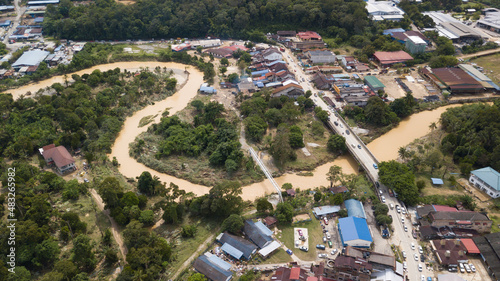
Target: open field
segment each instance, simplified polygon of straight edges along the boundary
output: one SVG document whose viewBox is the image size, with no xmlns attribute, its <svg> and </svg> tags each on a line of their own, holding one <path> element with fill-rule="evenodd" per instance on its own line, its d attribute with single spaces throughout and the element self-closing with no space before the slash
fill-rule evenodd
<svg viewBox="0 0 500 281">
<path fill-rule="evenodd" d="M 312 221 L 305 222 L 287 226 L 281 226 L 277 227 L 281 230 L 281 234 L 277 235 L 278 239 L 284 243 L 287 247 L 294 250 L 294 254 L 298 257 L 303 260 L 315 260 L 319 252 L 326 252 L 324 251 L 320 251 L 316 249 L 316 244 L 324 244 L 322 240 L 323 235 L 322 230 L 320 224 L 318 220 L 313 218 Z M 309 252 L 304 252 L 299 250 L 295 248 L 294 239 L 294 228 L 307 228 L 308 232 Z"/>
<path fill-rule="evenodd" d="M 471 62 L 477 63 L 480 66 L 484 68 L 484 74 L 491 78 L 494 82 L 498 84 L 500 81 L 500 54 L 495 54 L 487 56 L 486 56 L 475 59 L 474 58 Z"/>
<path fill-rule="evenodd" d="M 386 86 L 385 91 L 389 97 L 395 98 L 393 99 L 404 97 L 406 93 L 398 84 L 395 79 L 401 76 L 393 72 L 388 74 L 376 75 L 377 78 Z M 412 95 L 416 98 L 421 98 L 430 95 L 425 88 L 423 83 L 414 82 L 410 82 L 405 79 L 401 79 L 412 91 Z M 421 79 L 420 75 L 415 71 L 413 71 L 409 74 L 415 79 Z"/>
</svg>

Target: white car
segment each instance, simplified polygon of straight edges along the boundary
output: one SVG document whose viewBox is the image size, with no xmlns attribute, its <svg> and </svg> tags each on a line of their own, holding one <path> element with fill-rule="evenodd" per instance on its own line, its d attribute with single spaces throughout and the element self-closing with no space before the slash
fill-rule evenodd
<svg viewBox="0 0 500 281">
<path fill-rule="evenodd" d="M 420 245 L 418 248 L 419 249 L 419 253 L 422 254 L 423 254 L 423 249 Z"/>
<path fill-rule="evenodd" d="M 331 252 L 331 255 L 335 255 L 337 253 L 337 249 L 333 249 Z"/>
<path fill-rule="evenodd" d="M 421 272 L 422 272 L 422 265 L 420 264 L 418 264 L 418 271 Z"/>
<path fill-rule="evenodd" d="M 327 236 L 326 236 L 329 241 L 331 239 L 331 235 L 327 233 Z"/>
<path fill-rule="evenodd" d="M 426 281 L 425 278 L 425 276 L 423 275 L 421 275 L 421 281 Z"/>
<path fill-rule="evenodd" d="M 476 270 L 475 266 L 471 263 L 469 265 L 472 272 L 475 273 L 476 271 Z"/>
<path fill-rule="evenodd" d="M 405 224 L 404 226 L 404 231 L 407 232 L 408 232 L 408 228 Z"/>
<path fill-rule="evenodd" d="M 468 264 L 466 263 L 464 263 L 464 266 L 467 273 L 471 273 L 471 270 Z"/>
<path fill-rule="evenodd" d="M 383 192 L 380 188 L 379 192 L 382 196 Z"/>
<path fill-rule="evenodd" d="M 412 241 L 411 245 L 411 249 L 414 250 L 415 250 L 415 245 Z"/>
<path fill-rule="evenodd" d="M 384 203 L 386 202 L 385 196 L 381 196 L 381 200 L 383 204 Z"/>
<path fill-rule="evenodd" d="M 320 254 L 319 253 L 318 258 L 327 258 L 327 254 Z"/>
<path fill-rule="evenodd" d="M 459 263 L 459 268 L 461 273 L 464 273 L 465 271 L 464 265 L 461 263 Z"/>
<path fill-rule="evenodd" d="M 399 206 L 400 205 L 396 205 L 396 210 L 398 214 L 399 212 L 400 214 L 401 210 Z"/>
<path fill-rule="evenodd" d="M 405 208 L 401 208 L 401 212 L 402 214 L 406 214 L 406 212 Z"/>
<path fill-rule="evenodd" d="M 415 261 L 418 261 L 419 259 L 418 255 L 415 253 L 414 256 Z"/>
<path fill-rule="evenodd" d="M 405 251 L 402 251 L 403 258 L 406 259 L 407 255 Z"/>
<path fill-rule="evenodd" d="M 403 269 L 407 269 L 407 262 L 405 262 L 407 261 L 403 262 Z"/>
</svg>

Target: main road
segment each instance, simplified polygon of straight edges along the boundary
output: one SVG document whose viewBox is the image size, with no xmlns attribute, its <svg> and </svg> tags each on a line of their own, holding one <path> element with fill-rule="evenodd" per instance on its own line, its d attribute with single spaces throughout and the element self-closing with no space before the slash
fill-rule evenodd
<svg viewBox="0 0 500 281">
<path fill-rule="evenodd" d="M 305 91 L 309 90 L 314 94 L 313 99 L 315 105 L 330 113 L 328 125 L 335 133 L 344 137 L 348 148 L 350 152 L 362 166 L 374 184 L 378 182 L 378 161 L 376 158 L 359 138 L 351 129 L 342 117 L 333 109 L 328 106 L 321 98 L 317 90 L 312 86 L 298 61 L 290 50 L 286 49 L 284 53 L 284 60 L 288 63 L 290 71 L 296 75 L 298 81 Z M 405 272 L 410 280 L 420 280 L 421 276 L 430 277 L 432 273 L 427 270 L 424 263 L 420 261 L 420 256 L 418 246 L 418 241 L 412 237 L 411 232 L 413 228 L 411 218 L 396 212 L 396 208 L 393 209 L 389 208 L 389 214 L 393 219 L 393 227 L 394 231 L 389 241 L 406 253 L 407 270 Z M 380 198 L 384 197 L 384 203 L 390 206 L 402 205 L 397 198 L 388 196 L 387 188 L 380 184 L 377 191 Z M 420 263 L 422 267 L 422 273 L 417 269 Z M 407 231 L 403 230 L 405 225 L 407 226 Z M 415 260 L 416 253 L 418 260 Z M 404 223 L 401 219 L 404 218 Z"/>
</svg>

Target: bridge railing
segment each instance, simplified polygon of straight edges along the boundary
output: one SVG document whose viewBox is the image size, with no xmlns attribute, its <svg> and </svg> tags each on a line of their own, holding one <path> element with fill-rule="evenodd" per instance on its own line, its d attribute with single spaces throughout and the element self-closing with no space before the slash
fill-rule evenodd
<svg viewBox="0 0 500 281">
<path fill-rule="evenodd" d="M 248 149 L 253 158 L 257 163 L 261 169 L 273 186 L 277 192 L 278 194 L 280 203 L 283 203 L 283 200 L 281 190 L 278 184 L 277 184 L 269 171 L 262 161 L 258 158 L 257 154 L 253 148 L 251 147 Z"/>
<path fill-rule="evenodd" d="M 340 114 L 336 113 L 336 116 L 340 119 L 341 119 L 344 124 L 355 137 L 356 137 L 359 142 L 370 155 L 376 164 L 380 163 L 379 162 L 377 159 L 367 147 L 364 142 L 360 139 L 358 135 L 354 133 L 350 127 Z"/>
</svg>

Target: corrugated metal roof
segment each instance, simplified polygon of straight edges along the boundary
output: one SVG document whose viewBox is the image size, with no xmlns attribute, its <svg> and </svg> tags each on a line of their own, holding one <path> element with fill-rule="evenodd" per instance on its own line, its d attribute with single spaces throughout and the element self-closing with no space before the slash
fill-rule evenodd
<svg viewBox="0 0 500 281">
<path fill-rule="evenodd" d="M 230 245 L 229 243 L 226 243 L 222 245 L 221 250 L 225 252 L 233 257 L 238 260 L 243 256 L 243 252 Z"/>
<path fill-rule="evenodd" d="M 205 253 L 205 254 L 210 262 L 216 265 L 222 269 L 225 270 L 229 271 L 231 268 L 232 267 L 231 264 L 223 260 L 215 255 L 208 253 L 210 252 Z"/>
<path fill-rule="evenodd" d="M 442 179 L 438 178 L 431 178 L 432 182 L 432 184 L 437 185 L 443 185 L 444 183 Z"/>
<path fill-rule="evenodd" d="M 492 81 L 491 79 L 482 73 L 474 67 L 472 65 L 466 64 L 459 64 L 458 66 L 463 70 L 468 72 L 472 74 L 476 77 L 481 81 L 487 81 L 485 82 Z"/>
<path fill-rule="evenodd" d="M 345 206 L 347 210 L 349 218 L 350 217 L 355 217 L 362 218 L 366 219 L 366 215 L 362 204 L 361 202 L 355 199 L 349 199 L 344 202 Z"/>
<path fill-rule="evenodd" d="M 264 234 L 270 236 L 273 234 L 273 231 L 272 231 L 260 221 L 256 221 L 258 222 L 255 222 L 255 226 Z"/>
<path fill-rule="evenodd" d="M 338 206 L 324 205 L 326 206 L 322 206 L 313 208 L 313 211 L 316 216 L 322 216 L 338 212 L 340 209 L 340 207 Z"/>
<path fill-rule="evenodd" d="M 280 243 L 276 241 L 273 241 L 273 242 L 266 246 L 260 250 L 259 249 L 259 254 L 265 257 L 269 255 L 271 253 L 277 249 L 281 247 Z"/>
<path fill-rule="evenodd" d="M 490 167 L 486 167 L 481 169 L 475 170 L 471 172 L 473 174 L 484 182 L 486 183 L 494 189 L 498 191 L 500 191 L 500 173 Z"/>
<path fill-rule="evenodd" d="M 196 259 L 193 265 L 194 268 L 199 272 L 203 274 L 210 279 L 214 280 L 215 281 L 225 281 L 231 279 L 232 275 L 232 272 L 225 270 L 224 270 L 215 264 L 210 261 L 207 256 L 203 255 Z"/>
<path fill-rule="evenodd" d="M 364 77 L 365 82 L 372 86 L 374 88 L 384 88 L 385 86 L 379 79 L 374 76 L 369 75 Z"/>
<path fill-rule="evenodd" d="M 24 53 L 23 54 L 12 66 L 14 67 L 21 66 L 28 66 L 37 65 L 45 59 L 50 53 L 46 51 L 38 50 L 34 50 L 32 51 L 28 51 Z"/>
<path fill-rule="evenodd" d="M 340 218 L 338 224 L 341 230 L 342 240 L 345 241 L 350 241 L 359 239 L 371 242 L 373 241 L 367 224 L 366 219 L 354 217 L 348 217 L 346 218 Z"/>
</svg>

